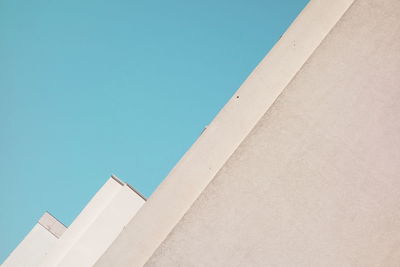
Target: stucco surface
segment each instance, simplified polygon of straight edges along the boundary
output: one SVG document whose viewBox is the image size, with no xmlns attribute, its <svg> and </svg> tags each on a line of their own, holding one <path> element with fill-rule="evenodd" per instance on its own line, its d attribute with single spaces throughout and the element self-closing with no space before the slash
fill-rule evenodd
<svg viewBox="0 0 400 267">
<path fill-rule="evenodd" d="M 124 266 L 142 266 L 181 219 L 197 198 L 226 162 L 239 145 L 255 126 L 258 121 L 292 79 L 354 0 L 313 0 L 302 12 L 275 46 L 257 67 L 200 137 L 175 167 L 116 240 L 96 264 L 95 267 Z"/>
<path fill-rule="evenodd" d="M 372 266 L 397 267 L 400 261 L 400 55 L 400 0 L 357 0 L 346 13 L 275 102 L 269 109 L 161 245 L 146 264 L 147 267 L 158 266 L 274 266 L 278 267 L 297 266 L 368 267 Z"/>
</svg>

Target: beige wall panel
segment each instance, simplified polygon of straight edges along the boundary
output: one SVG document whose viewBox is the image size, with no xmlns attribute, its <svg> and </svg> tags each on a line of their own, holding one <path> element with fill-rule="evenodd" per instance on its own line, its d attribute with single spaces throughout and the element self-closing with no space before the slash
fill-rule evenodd
<svg viewBox="0 0 400 267">
<path fill-rule="evenodd" d="M 398 267 L 400 262 L 400 0 L 357 0 L 297 75 L 240 146 L 147 263 L 146 267 L 159 266 L 166 267 L 186 266 L 242 266 L 307 267 L 311 266 L 338 267 Z"/>
</svg>

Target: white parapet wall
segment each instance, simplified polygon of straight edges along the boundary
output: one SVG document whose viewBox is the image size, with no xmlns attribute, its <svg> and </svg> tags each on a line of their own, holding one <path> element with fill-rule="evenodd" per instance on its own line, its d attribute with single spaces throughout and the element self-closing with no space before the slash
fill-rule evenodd
<svg viewBox="0 0 400 267">
<path fill-rule="evenodd" d="M 66 231 L 66 227 L 51 215 L 46 212 L 40 219 L 39 221 L 7 258 L 1 266 L 4 267 L 27 267 L 38 266 L 39 262 L 44 258 L 55 245 L 60 237 Z"/>
<path fill-rule="evenodd" d="M 145 198 L 127 184 L 123 182 L 113 175 L 96 194 L 77 217 L 55 246 L 39 265 L 41 267 L 69 267 L 74 266 L 89 267 L 93 265 L 112 243 L 119 234 L 145 202 Z"/>
<path fill-rule="evenodd" d="M 69 227 L 67 228 L 46 212 L 32 230 L 11 254 L 1 266 L 4 267 L 70 267 L 74 266 L 85 267 L 92 267 L 100 257 L 113 242 L 145 202 L 145 198 L 131 186 L 121 181 L 115 176 L 111 176 L 110 178 L 94 196 Z"/>
</svg>

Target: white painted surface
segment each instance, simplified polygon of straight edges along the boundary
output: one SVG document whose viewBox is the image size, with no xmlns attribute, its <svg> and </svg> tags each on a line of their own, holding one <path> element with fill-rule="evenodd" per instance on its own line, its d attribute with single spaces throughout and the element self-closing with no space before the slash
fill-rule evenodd
<svg viewBox="0 0 400 267">
<path fill-rule="evenodd" d="M 93 266 L 100 257 L 112 243 L 143 204 L 144 200 L 135 193 L 129 187 L 125 185 L 120 190 L 107 207 L 105 207 L 101 213 L 91 225 L 84 234 L 81 235 L 79 239 L 63 258 L 57 267 L 62 267 L 79 266 L 86 267 Z"/>
<path fill-rule="evenodd" d="M 307 267 L 312 266 L 335 267 L 400 267 L 400 40 L 400 0 L 357 0 L 318 48 L 236 151 L 147 263 L 145 267 L 206 266 L 240 266 Z M 127 264 L 123 266 L 140 266 Z"/>
<path fill-rule="evenodd" d="M 211 124 L 175 167 L 118 238 L 97 263 L 95 267 L 124 266 L 143 266 L 157 248 L 181 219 L 201 193 L 222 167 L 293 78 L 353 2 L 353 0 L 313 0 L 303 11 L 277 44 L 253 72 L 237 92 L 221 111 Z"/>
<path fill-rule="evenodd" d="M 66 254 L 78 241 L 81 235 L 88 229 L 98 216 L 103 210 L 111 201 L 121 188 L 121 184 L 114 179 L 110 178 L 94 196 L 69 227 L 68 231 L 60 238 L 60 242 L 58 242 L 51 252 L 46 257 L 41 264 L 42 267 L 55 267 L 63 259 Z"/>
<path fill-rule="evenodd" d="M 62 224 L 49 214 L 45 213 L 39 221 L 20 243 L 9 256 L 4 262 L 1 266 L 4 267 L 36 267 L 39 263 L 46 255 L 56 243 L 58 239 L 57 235 L 58 236 L 62 235 L 66 228 Z M 45 227 L 49 227 L 46 229 Z"/>
<path fill-rule="evenodd" d="M 86 267 L 92 266 L 110 245 L 118 235 L 126 224 L 130 221 L 143 204 L 146 201 L 134 191 L 126 184 L 119 180 L 115 177 L 111 177 L 101 189 L 96 194 L 71 225 L 60 239 L 56 246 L 42 262 L 39 267 L 73 266 Z"/>
<path fill-rule="evenodd" d="M 60 222 L 54 217 L 47 212 L 39 219 L 38 223 L 58 238 L 60 238 L 64 233 L 67 229 L 67 227 Z"/>
</svg>

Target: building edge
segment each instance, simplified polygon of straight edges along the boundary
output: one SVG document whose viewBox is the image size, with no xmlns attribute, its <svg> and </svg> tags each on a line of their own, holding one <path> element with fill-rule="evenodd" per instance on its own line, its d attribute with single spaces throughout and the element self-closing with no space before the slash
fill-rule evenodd
<svg viewBox="0 0 400 267">
<path fill-rule="evenodd" d="M 117 266 L 143 266 L 161 243 L 171 231 L 232 154 L 278 97 L 345 13 L 355 0 L 341 0 L 332 2 L 325 0 L 313 0 L 304 9 L 281 38 L 219 113 L 213 121 L 172 170 L 134 218 L 95 265 L 96 267 Z"/>
<path fill-rule="evenodd" d="M 25 236 L 15 248 L 9 254 L 1 265 L 6 267 L 21 266 L 23 263 L 23 261 L 27 261 L 35 266 L 39 262 L 40 262 L 51 249 L 52 247 L 62 235 L 66 230 L 68 228 L 52 215 L 46 211 L 40 218 L 30 231 Z"/>
</svg>

